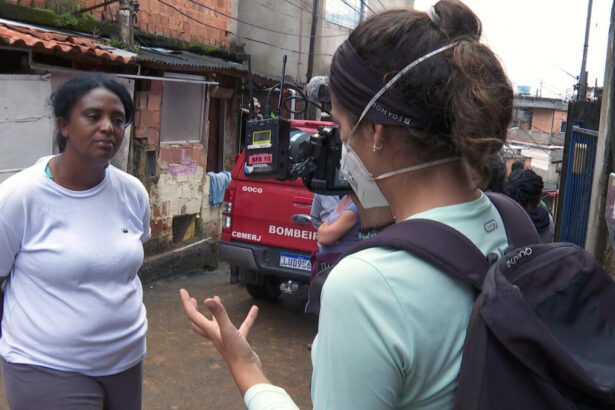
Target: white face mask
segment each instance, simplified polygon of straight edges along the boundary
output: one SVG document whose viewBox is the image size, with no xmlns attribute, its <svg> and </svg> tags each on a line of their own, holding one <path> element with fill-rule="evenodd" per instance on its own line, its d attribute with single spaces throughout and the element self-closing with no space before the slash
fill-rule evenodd
<svg viewBox="0 0 615 410">
<path fill-rule="evenodd" d="M 431 57 L 456 45 L 456 42 L 437 49 L 410 63 L 396 75 L 376 93 L 364 109 L 356 124 L 350 132 L 347 141 L 343 143 L 340 170 L 343 175 L 347 180 L 364 208 L 370 208 L 390 205 L 378 187 L 376 180 L 380 180 L 392 176 L 410 172 L 452 161 L 458 160 L 458 158 L 447 158 L 413 166 L 383 174 L 377 177 L 370 173 L 354 150 L 350 147 L 350 141 L 359 124 L 374 103 L 394 84 L 408 71 L 413 67 Z"/>
<path fill-rule="evenodd" d="M 388 202 L 381 192 L 372 175 L 367 169 L 353 149 L 347 144 L 343 144 L 342 151 L 340 171 L 349 183 L 364 208 L 370 208 L 383 206 L 387 206 Z"/>
</svg>

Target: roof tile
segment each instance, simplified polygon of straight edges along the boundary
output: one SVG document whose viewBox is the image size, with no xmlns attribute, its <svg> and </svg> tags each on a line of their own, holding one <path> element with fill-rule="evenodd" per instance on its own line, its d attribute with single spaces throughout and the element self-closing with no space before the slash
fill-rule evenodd
<svg viewBox="0 0 615 410">
<path fill-rule="evenodd" d="M 41 30 L 36 28 L 10 24 L 0 23 L 0 38 L 12 46 L 40 47 L 50 50 L 58 50 L 64 53 L 74 53 L 98 57 L 112 61 L 124 63 L 129 63 L 133 59 L 112 52 L 112 49 L 104 47 L 94 39 L 83 37 L 66 35 L 58 32 Z"/>
</svg>

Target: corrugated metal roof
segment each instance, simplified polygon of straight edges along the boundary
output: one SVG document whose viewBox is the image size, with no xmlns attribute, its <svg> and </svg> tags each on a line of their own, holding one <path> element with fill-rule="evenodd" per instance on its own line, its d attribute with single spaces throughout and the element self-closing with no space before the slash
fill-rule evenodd
<svg viewBox="0 0 615 410">
<path fill-rule="evenodd" d="M 159 48 L 151 48 L 141 47 L 137 53 L 137 59 L 141 61 L 146 61 L 158 63 L 166 65 L 215 69 L 228 69 L 240 72 L 247 72 L 247 70 L 242 64 L 213 57 L 201 55 L 185 51 L 178 51 Z"/>
<path fill-rule="evenodd" d="M 567 111 L 568 107 L 568 102 L 558 99 L 539 97 L 516 95 L 513 102 L 513 108 L 542 108 L 555 110 L 562 111 Z"/>
<path fill-rule="evenodd" d="M 248 72 L 247 67 L 239 63 L 210 56 L 201 55 L 187 51 L 182 51 L 159 48 L 153 48 L 141 47 L 137 53 L 137 61 L 150 62 L 165 66 L 188 67 L 213 70 L 230 71 L 244 74 Z M 268 75 L 258 72 L 253 72 L 253 75 L 267 79 L 277 81 L 277 77 Z"/>
<path fill-rule="evenodd" d="M 201 55 L 187 51 L 181 51 L 158 48 L 140 47 L 136 54 L 132 52 L 108 46 L 102 43 L 100 37 L 58 29 L 52 29 L 4 19 L 0 19 L 0 43 L 3 41 L 13 46 L 34 48 L 39 47 L 52 51 L 58 51 L 68 54 L 79 54 L 97 57 L 116 62 L 127 63 L 150 62 L 169 67 L 181 67 L 196 68 L 220 71 L 227 71 L 244 74 L 248 72 L 247 67 L 239 63 L 205 55 Z M 279 81 L 279 77 L 259 72 L 253 71 L 254 76 L 273 81 Z"/>
<path fill-rule="evenodd" d="M 30 48 L 41 47 L 48 50 L 54 51 L 58 51 L 69 54 L 78 54 L 97 57 L 111 61 L 123 63 L 129 63 L 136 54 L 104 45 L 99 42 L 95 39 L 70 33 L 64 33 L 57 31 L 29 25 L 17 23 L 13 24 L 6 20 L 0 21 L 0 39 L 13 46 L 30 47 Z"/>
</svg>

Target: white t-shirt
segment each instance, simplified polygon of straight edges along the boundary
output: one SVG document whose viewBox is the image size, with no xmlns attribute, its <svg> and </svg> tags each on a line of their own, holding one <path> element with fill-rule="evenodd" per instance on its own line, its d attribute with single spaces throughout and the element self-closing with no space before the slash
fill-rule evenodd
<svg viewBox="0 0 615 410">
<path fill-rule="evenodd" d="M 143 260 L 143 242 L 150 238 L 148 193 L 138 179 L 110 165 L 103 180 L 96 187 L 83 191 L 70 191 L 46 177 L 45 168 L 52 156 L 40 158 L 36 164 L 0 183 L 0 277 L 10 275 L 5 292 L 0 354 L 7 362 L 42 366 L 63 371 L 73 371 L 92 376 L 112 375 L 125 370 L 142 361 L 145 354 L 146 312 L 142 300 L 142 286 L 137 274 Z"/>
</svg>

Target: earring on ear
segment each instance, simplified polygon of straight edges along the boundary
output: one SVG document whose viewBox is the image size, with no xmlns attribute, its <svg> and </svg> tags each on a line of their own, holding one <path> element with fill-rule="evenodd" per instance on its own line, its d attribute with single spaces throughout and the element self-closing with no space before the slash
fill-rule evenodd
<svg viewBox="0 0 615 410">
<path fill-rule="evenodd" d="M 383 147 L 382 143 L 378 144 L 374 143 L 373 146 L 373 152 L 376 152 L 382 149 Z"/>
</svg>

